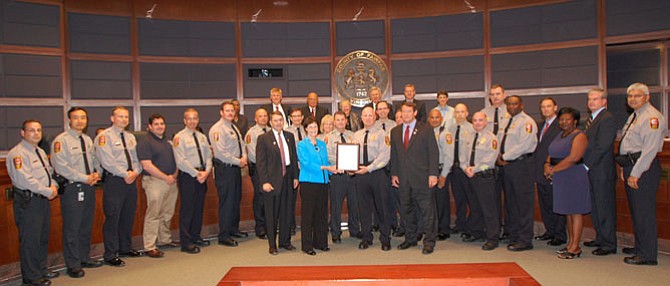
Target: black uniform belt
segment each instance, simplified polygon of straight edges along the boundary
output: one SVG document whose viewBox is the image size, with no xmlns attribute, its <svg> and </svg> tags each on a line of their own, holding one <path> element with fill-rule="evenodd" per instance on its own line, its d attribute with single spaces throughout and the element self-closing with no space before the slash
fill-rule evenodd
<svg viewBox="0 0 670 286">
<path fill-rule="evenodd" d="M 214 159 L 214 162 L 215 166 L 222 167 L 239 167 L 239 166 L 228 163 L 225 163 L 223 162 L 218 159 Z"/>
<path fill-rule="evenodd" d="M 520 156 L 515 159 L 511 160 L 507 160 L 504 162 L 513 163 L 511 162 L 521 161 L 532 156 L 532 153 L 526 153 L 528 154 L 524 154 Z"/>
<path fill-rule="evenodd" d="M 195 169 L 198 171 L 205 171 L 206 169 L 202 167 L 196 167 Z"/>
<path fill-rule="evenodd" d="M 639 152 L 631 153 L 620 155 L 615 156 L 615 159 L 618 164 L 623 167 L 631 166 L 635 164 L 640 157 L 641 155 L 641 151 Z"/>
<path fill-rule="evenodd" d="M 481 171 L 474 174 L 474 176 L 479 177 L 485 178 L 489 178 L 495 175 L 495 170 L 493 169 L 486 169 L 488 170 Z"/>
<path fill-rule="evenodd" d="M 18 193 L 18 195 L 21 195 L 25 197 L 37 197 L 47 199 L 47 197 L 28 190 L 21 189 L 17 187 L 14 186 L 13 189 L 15 194 L 14 195 L 15 197 Z"/>
<path fill-rule="evenodd" d="M 566 158 L 557 158 L 551 157 L 550 160 L 550 165 L 555 166 L 553 165 L 557 165 L 560 162 Z M 581 164 L 583 163 L 583 159 L 578 160 L 580 161 L 575 162 L 575 165 Z"/>
</svg>

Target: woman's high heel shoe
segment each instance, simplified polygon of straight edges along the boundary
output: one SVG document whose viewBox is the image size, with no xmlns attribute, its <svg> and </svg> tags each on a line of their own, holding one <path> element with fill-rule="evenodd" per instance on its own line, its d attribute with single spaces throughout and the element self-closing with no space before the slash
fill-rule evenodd
<svg viewBox="0 0 670 286">
<path fill-rule="evenodd" d="M 563 247 L 565 248 L 562 248 L 556 251 L 557 254 L 562 254 L 567 252 L 567 248 Z"/>
<path fill-rule="evenodd" d="M 573 253 L 569 252 L 566 249 L 566 252 L 558 254 L 558 258 L 563 259 L 573 259 L 576 257 L 580 257 L 582 253 L 582 250 L 580 249 L 579 248 L 578 252 Z"/>
</svg>

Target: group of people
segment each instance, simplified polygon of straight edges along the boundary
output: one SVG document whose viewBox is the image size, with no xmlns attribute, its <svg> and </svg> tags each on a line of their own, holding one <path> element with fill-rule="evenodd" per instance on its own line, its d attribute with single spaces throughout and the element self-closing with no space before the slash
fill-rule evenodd
<svg viewBox="0 0 670 286">
<path fill-rule="evenodd" d="M 661 171 L 656 155 L 662 148 L 666 119 L 650 102 L 648 86 L 636 82 L 628 88 L 628 105 L 634 110 L 623 127 L 618 151 L 613 149 L 617 130 L 613 115 L 607 111 L 607 93 L 600 88 L 588 91 L 589 117 L 579 130 L 580 112 L 570 107 L 559 108 L 554 98 L 540 100 L 542 120 L 539 124 L 525 112 L 522 97 L 507 95 L 502 85 L 492 85 L 489 95 L 490 105 L 469 117 L 467 105 L 448 106 L 448 92 L 437 92 L 438 106 L 428 112 L 424 102 L 415 99 L 415 85 L 404 85 L 405 99 L 393 106 L 382 99 L 381 89 L 373 88 L 369 91 L 371 102 L 357 114 L 346 99 L 333 114 L 318 104 L 318 94 L 309 92 L 305 107 L 293 109 L 282 103 L 282 89 L 270 89 L 270 102 L 254 112 L 254 124 L 250 129 L 235 100 L 221 103 L 220 120 L 210 128 L 208 136 L 200 132 L 198 111 L 190 107 L 183 112 L 184 128 L 170 139 L 166 135 L 165 117 L 157 113 L 148 117 L 147 134 L 139 140 L 127 130 L 130 112 L 124 107 L 113 108 L 110 127 L 99 132 L 94 140 L 86 135 L 87 111 L 77 106 L 68 111 L 69 129 L 52 140 L 50 158 L 38 145 L 43 135 L 40 121 L 32 119 L 25 121 L 20 132 L 23 140 L 7 154 L 7 168 L 13 184 L 14 212 L 19 231 L 22 280 L 27 285 L 46 285 L 59 273 L 46 270 L 50 211 L 49 201 L 60 195 L 63 220 L 63 250 L 68 276 L 84 277 L 83 268 L 101 267 L 103 263 L 90 258 L 90 244 L 95 204 L 95 185 L 102 181 L 104 222 L 104 264 L 124 267 L 123 257 L 164 257 L 163 248 L 180 247 L 183 252 L 195 254 L 211 243 L 201 237 L 207 178 L 213 173 L 218 196 L 219 223 L 218 244 L 230 247 L 239 245 L 235 239 L 249 235 L 240 230 L 241 170 L 247 166 L 253 187 L 253 209 L 256 237 L 268 240 L 270 254 L 277 255 L 279 249 L 296 250 L 290 241 L 296 227 L 296 193 L 301 192 L 301 250 L 308 255 L 329 251 L 328 231 L 334 244 L 342 242 L 342 209 L 346 197 L 349 236 L 360 240 L 359 250 L 371 248 L 377 230 L 382 251 L 391 250 L 391 236 L 404 237 L 400 250 L 416 247 L 421 240 L 423 254 L 433 253 L 437 241 L 459 233 L 464 242 L 483 242 L 482 249 L 489 252 L 505 242 L 509 251 L 532 250 L 534 240 L 547 240 L 553 246 L 568 245 L 557 252 L 559 258 L 570 259 L 581 256 L 580 244 L 584 215 L 590 213 L 597 234 L 595 240 L 583 243 L 596 255 L 616 254 L 615 161 L 621 166 L 620 178 L 625 182 L 635 235 L 635 247 L 624 249 L 627 264 L 656 265 L 657 245 L 655 202 Z M 140 175 L 147 202 L 143 231 L 144 251 L 133 250 L 131 243 L 137 200 L 137 179 Z M 358 169 L 338 168 L 339 144 L 358 144 Z M 537 189 L 545 234 L 533 236 L 535 185 Z M 173 240 L 170 227 L 178 195 L 181 199 L 179 214 L 179 243 Z M 456 220 L 452 228 L 449 190 L 454 195 Z"/>
</svg>

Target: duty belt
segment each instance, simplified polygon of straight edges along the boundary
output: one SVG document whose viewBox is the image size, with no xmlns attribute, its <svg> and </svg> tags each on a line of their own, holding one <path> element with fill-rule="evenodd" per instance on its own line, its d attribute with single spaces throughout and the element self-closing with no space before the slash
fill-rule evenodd
<svg viewBox="0 0 670 286">
<path fill-rule="evenodd" d="M 493 169 L 486 169 L 488 170 L 481 171 L 474 174 L 474 176 L 485 178 L 489 178 L 495 175 L 495 170 Z"/>
<path fill-rule="evenodd" d="M 633 166 L 641 156 L 641 151 L 639 152 L 631 153 L 620 155 L 615 156 L 615 159 L 618 164 L 622 167 Z"/>
<path fill-rule="evenodd" d="M 19 188 L 14 186 L 13 189 L 16 195 L 16 193 L 18 193 L 26 197 L 37 197 L 46 199 L 48 198 L 40 194 L 35 193 L 31 191 L 22 189 Z"/>
<path fill-rule="evenodd" d="M 528 154 L 524 154 L 520 156 L 513 160 L 506 160 L 505 162 L 511 163 L 514 162 L 521 161 L 532 156 L 532 153 L 526 153 Z"/>
</svg>

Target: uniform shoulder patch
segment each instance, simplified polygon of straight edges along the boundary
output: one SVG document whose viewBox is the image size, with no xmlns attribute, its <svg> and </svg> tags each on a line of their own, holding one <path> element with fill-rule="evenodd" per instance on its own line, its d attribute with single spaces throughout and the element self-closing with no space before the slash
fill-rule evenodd
<svg viewBox="0 0 670 286">
<path fill-rule="evenodd" d="M 215 142 L 218 142 L 220 140 L 220 136 L 219 132 L 215 132 L 214 134 L 213 132 L 213 138 Z"/>
<path fill-rule="evenodd" d="M 62 145 L 60 141 L 55 141 L 54 144 L 54 153 L 59 153 L 62 149 Z"/>
<path fill-rule="evenodd" d="M 497 139 L 493 139 L 495 140 L 492 140 L 492 148 L 493 150 L 497 150 L 498 143 Z"/>
<path fill-rule="evenodd" d="M 385 139 L 385 144 L 388 146 L 392 145 L 391 144 L 390 136 L 386 135 L 384 139 Z"/>
<path fill-rule="evenodd" d="M 175 136 L 173 142 L 174 147 L 178 147 L 179 146 L 180 138 L 179 136 Z"/>
<path fill-rule="evenodd" d="M 98 140 L 98 146 L 102 147 L 106 145 L 106 135 L 100 135 L 99 139 Z"/>
<path fill-rule="evenodd" d="M 659 121 L 658 117 L 651 117 L 650 120 L 650 128 L 655 130 L 659 128 Z"/>
<path fill-rule="evenodd" d="M 245 138 L 245 140 L 246 144 L 250 144 L 251 142 L 251 135 L 249 134 L 247 134 Z"/>
<path fill-rule="evenodd" d="M 533 132 L 533 127 L 531 123 L 526 123 L 525 127 L 525 131 L 530 134 L 531 133 Z"/>
<path fill-rule="evenodd" d="M 21 156 L 17 156 L 13 158 L 13 161 L 14 167 L 17 171 L 18 170 L 22 168 L 22 158 Z"/>
<path fill-rule="evenodd" d="M 451 134 L 446 134 L 446 142 L 449 146 L 450 145 L 453 143 L 453 138 Z"/>
</svg>

